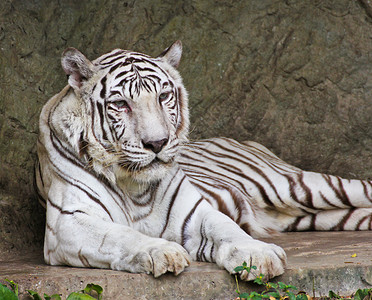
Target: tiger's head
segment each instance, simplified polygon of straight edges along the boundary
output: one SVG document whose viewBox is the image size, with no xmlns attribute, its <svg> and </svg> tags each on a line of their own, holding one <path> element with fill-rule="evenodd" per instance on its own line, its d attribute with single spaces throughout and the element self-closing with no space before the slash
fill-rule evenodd
<svg viewBox="0 0 372 300">
<path fill-rule="evenodd" d="M 66 49 L 62 56 L 62 67 L 69 77 L 68 81 L 76 98 L 81 103 L 81 112 L 82 131 L 79 138 L 79 155 L 89 162 L 94 171 L 113 180 L 129 179 L 142 183 L 149 183 L 160 180 L 174 164 L 181 144 L 187 141 L 189 121 L 188 110 L 188 97 L 177 69 L 182 53 L 182 43 L 178 40 L 158 57 L 154 58 L 140 53 L 118 49 L 106 54 L 91 62 L 80 52 L 73 48 Z"/>
</svg>

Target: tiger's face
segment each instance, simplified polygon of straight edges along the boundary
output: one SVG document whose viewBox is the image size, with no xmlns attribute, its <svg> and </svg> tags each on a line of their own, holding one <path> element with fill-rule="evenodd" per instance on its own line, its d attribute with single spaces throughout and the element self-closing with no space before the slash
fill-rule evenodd
<svg viewBox="0 0 372 300">
<path fill-rule="evenodd" d="M 178 65 L 182 50 L 180 42 L 176 42 L 158 58 L 153 58 L 143 54 L 122 50 L 115 50 L 102 56 L 91 63 L 75 49 L 66 50 L 62 59 L 62 65 L 69 76 L 69 83 L 84 101 L 85 107 L 87 153 L 97 168 L 109 168 L 115 175 L 117 181 L 126 178 L 140 182 L 152 182 L 163 178 L 169 169 L 173 166 L 181 145 L 187 140 L 188 122 L 187 94 L 179 74 L 175 69 Z M 82 60 L 87 68 L 78 67 Z M 79 69 L 78 74 L 72 72 L 72 68 Z"/>
</svg>

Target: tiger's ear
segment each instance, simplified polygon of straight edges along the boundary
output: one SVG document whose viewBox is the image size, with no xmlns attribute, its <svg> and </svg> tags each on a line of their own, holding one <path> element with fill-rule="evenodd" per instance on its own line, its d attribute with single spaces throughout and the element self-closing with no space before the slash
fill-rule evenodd
<svg viewBox="0 0 372 300">
<path fill-rule="evenodd" d="M 179 65 L 181 59 L 182 53 L 182 44 L 180 40 L 178 40 L 175 42 L 169 47 L 162 52 L 159 57 L 161 57 L 165 58 L 166 61 L 175 68 L 177 68 Z"/>
<path fill-rule="evenodd" d="M 67 75 L 69 75 L 68 83 L 75 89 L 80 89 L 82 83 L 92 77 L 94 72 L 93 73 L 94 66 L 81 52 L 74 48 L 67 48 L 62 55 L 61 61 L 62 67 Z"/>
</svg>

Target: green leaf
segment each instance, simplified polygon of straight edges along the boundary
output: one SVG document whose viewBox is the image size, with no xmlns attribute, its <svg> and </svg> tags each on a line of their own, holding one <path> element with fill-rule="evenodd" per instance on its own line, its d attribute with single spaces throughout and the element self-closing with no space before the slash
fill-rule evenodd
<svg viewBox="0 0 372 300">
<path fill-rule="evenodd" d="M 296 297 L 294 293 L 292 292 L 287 292 L 287 294 L 289 298 L 289 300 L 296 300 Z"/>
<path fill-rule="evenodd" d="M 74 292 L 72 293 L 68 296 L 66 300 L 95 300 L 97 299 L 89 295 L 75 292 Z"/>
<path fill-rule="evenodd" d="M 14 292 L 4 285 L 0 285 L 0 299 L 13 300 L 18 300 L 18 298 Z"/>
<path fill-rule="evenodd" d="M 278 282 L 278 287 L 281 289 L 285 289 L 286 288 L 286 284 L 285 284 L 282 282 Z"/>
<path fill-rule="evenodd" d="M 265 275 L 261 274 L 259 276 L 258 275 L 254 281 L 254 283 L 261 285 L 264 285 L 265 284 L 264 279 L 263 281 L 264 276 Z"/>
<path fill-rule="evenodd" d="M 4 280 L 7 281 L 11 287 L 12 291 L 14 292 L 17 297 L 18 295 L 18 283 L 17 285 L 14 281 L 6 279 Z"/>
<path fill-rule="evenodd" d="M 250 298 L 250 294 L 245 292 L 246 293 L 243 293 L 239 294 L 239 298 L 242 298 L 240 299 L 244 298 L 249 299 Z"/>
<path fill-rule="evenodd" d="M 251 292 L 250 294 L 246 293 L 244 293 L 238 296 L 241 298 L 244 298 L 254 300 L 262 300 L 263 296 L 260 294 L 256 292 Z"/>
<path fill-rule="evenodd" d="M 296 300 L 308 300 L 307 296 L 305 295 L 307 294 L 300 293 L 302 294 L 298 294 L 296 297 Z"/>
<path fill-rule="evenodd" d="M 34 300 L 42 300 L 41 296 L 36 292 L 31 290 L 27 290 L 27 291 L 30 295 L 31 296 L 32 296 Z"/>
<path fill-rule="evenodd" d="M 61 296 L 58 294 L 54 294 L 50 296 L 44 293 L 44 299 L 47 300 L 61 300 Z"/>
<path fill-rule="evenodd" d="M 280 299 L 280 294 L 277 292 L 268 292 L 267 294 L 275 298 Z"/>
<path fill-rule="evenodd" d="M 297 287 L 292 285 L 287 285 L 287 288 L 290 289 L 297 290 Z"/>
<path fill-rule="evenodd" d="M 92 292 L 96 292 L 97 294 L 97 298 L 98 300 L 102 299 L 102 295 L 103 289 L 101 286 L 94 284 L 90 283 L 92 284 L 87 284 L 87 285 L 83 291 L 84 293 L 88 294 L 92 294 Z"/>
<path fill-rule="evenodd" d="M 334 293 L 331 289 L 329 292 L 329 298 L 334 298 L 341 299 L 341 298 L 338 294 Z"/>
<path fill-rule="evenodd" d="M 369 292 L 371 292 L 371 290 L 367 289 L 358 289 L 355 294 L 354 297 L 355 300 L 362 300 L 366 297 L 368 296 Z"/>
<path fill-rule="evenodd" d="M 298 290 L 296 289 L 298 288 L 292 285 L 288 285 L 282 282 L 278 282 L 278 288 L 285 292 L 288 292 L 289 288 L 290 289 Z"/>
<path fill-rule="evenodd" d="M 279 286 L 279 284 L 268 282 L 267 285 L 269 285 L 269 288 L 272 288 L 277 289 Z"/>
<path fill-rule="evenodd" d="M 235 268 L 234 269 L 235 272 L 239 272 L 244 270 L 244 267 L 243 266 L 239 266 Z"/>
<path fill-rule="evenodd" d="M 90 292 L 95 291 L 98 295 L 102 294 L 103 290 L 104 289 L 100 286 L 95 284 L 87 284 L 86 288 L 84 290 L 85 292 L 90 293 Z"/>
<path fill-rule="evenodd" d="M 252 292 L 250 296 L 250 299 L 255 300 L 262 300 L 263 296 L 262 295 L 255 292 Z"/>
</svg>

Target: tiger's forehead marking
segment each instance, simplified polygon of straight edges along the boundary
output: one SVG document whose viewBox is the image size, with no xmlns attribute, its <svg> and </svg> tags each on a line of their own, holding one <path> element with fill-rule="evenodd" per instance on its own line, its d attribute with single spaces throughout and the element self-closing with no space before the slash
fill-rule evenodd
<svg viewBox="0 0 372 300">
<path fill-rule="evenodd" d="M 123 50 L 115 50 L 99 58 L 94 62 L 102 69 L 108 69 L 107 73 L 105 76 L 107 80 L 101 81 L 102 86 L 102 90 L 110 92 L 110 95 L 115 94 L 122 89 L 124 96 L 133 99 L 139 96 L 141 92 L 154 93 L 160 93 L 161 90 L 169 88 L 169 87 L 173 89 L 175 85 L 167 72 L 157 63 L 159 60 L 144 54 Z"/>
</svg>

